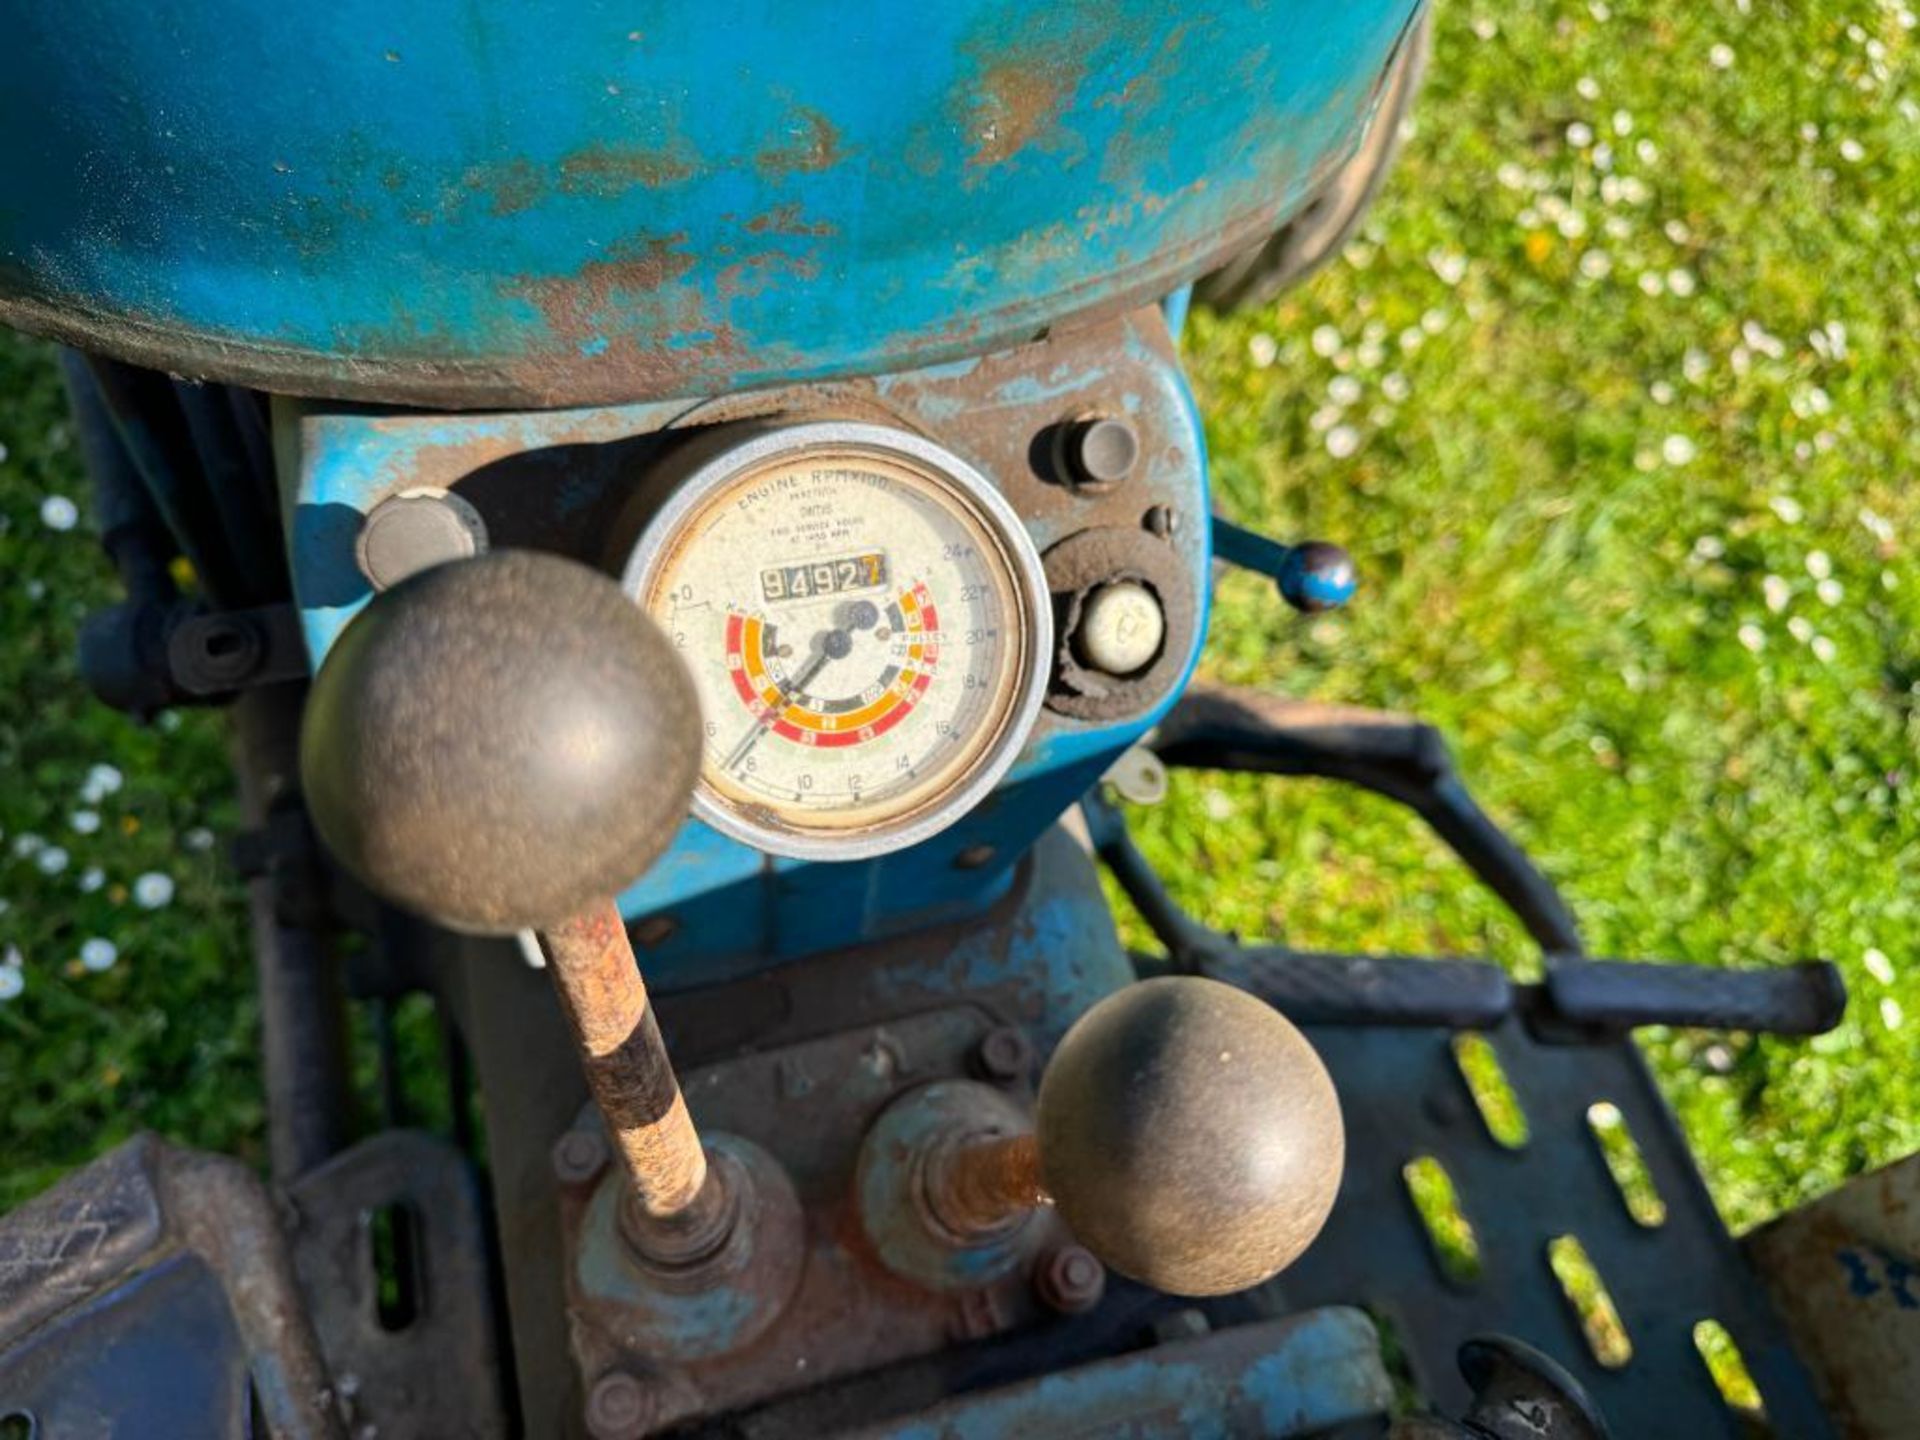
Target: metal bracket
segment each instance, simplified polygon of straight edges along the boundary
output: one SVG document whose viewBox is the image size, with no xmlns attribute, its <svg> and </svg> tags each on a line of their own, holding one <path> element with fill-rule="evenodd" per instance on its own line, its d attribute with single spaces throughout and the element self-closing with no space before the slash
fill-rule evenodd
<svg viewBox="0 0 1920 1440">
<path fill-rule="evenodd" d="M 36 1434 L 142 1437 L 173 1433 L 239 1438 L 255 1434 L 255 1406 L 270 1433 L 285 1440 L 345 1440 L 331 1380 L 299 1293 L 273 1202 L 258 1180 L 238 1161 L 172 1147 L 142 1134 L 70 1176 L 0 1222 L 0 1411 L 27 1415 Z"/>
<path fill-rule="evenodd" d="M 185 696 L 204 702 L 225 698 L 247 689 L 305 679 L 310 669 L 298 610 L 290 604 L 277 604 L 248 609 L 191 613 L 174 626 L 167 643 L 167 659 L 174 683 Z"/>
<path fill-rule="evenodd" d="M 1515 987 L 1500 967 L 1485 959 L 1307 953 L 1275 945 L 1247 947 L 1196 920 L 1179 907 L 1133 842 L 1118 811 L 1095 788 L 1081 802 L 1096 851 L 1164 946 L 1172 968 L 1232 982 L 1266 998 L 1299 1023 L 1493 1027 L 1518 1010 L 1545 1041 L 1597 1044 L 1653 1023 L 1811 1035 L 1833 1029 L 1844 1012 L 1846 992 L 1837 968 L 1822 960 L 1762 972 L 1643 962 L 1587 961 L 1569 908 L 1551 883 L 1480 808 L 1457 776 L 1439 731 L 1402 715 L 1295 701 L 1238 689 L 1194 687 L 1150 739 L 1153 750 L 1167 765 L 1280 775 L 1316 775 L 1359 785 L 1413 808 L 1515 914 L 1546 953 L 1547 978 L 1541 987 Z"/>
</svg>

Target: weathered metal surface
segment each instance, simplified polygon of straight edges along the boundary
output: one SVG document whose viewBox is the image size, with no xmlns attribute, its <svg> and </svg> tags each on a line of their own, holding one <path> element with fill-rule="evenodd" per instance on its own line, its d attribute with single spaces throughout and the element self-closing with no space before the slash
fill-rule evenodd
<svg viewBox="0 0 1920 1440">
<path fill-rule="evenodd" d="M 1307 702 L 1239 687 L 1202 685 L 1188 688 L 1155 737 L 1154 749 L 1167 764 L 1278 775 L 1315 775 L 1361 786 L 1408 806 L 1508 905 L 1542 949 L 1548 966 L 1581 954 L 1582 942 L 1567 904 L 1527 856 L 1480 809 L 1456 773 L 1443 736 L 1436 729 L 1409 716 L 1355 707 Z"/>
<path fill-rule="evenodd" d="M 1481 1027 L 1496 1025 L 1520 1008 L 1563 1043 L 1604 1043 L 1643 1025 L 1688 1025 L 1791 1034 L 1823 1033 L 1839 1022 L 1846 1000 L 1844 983 L 1829 962 L 1804 962 L 1787 968 L 1742 970 L 1656 962 L 1585 961 L 1552 969 L 1543 984 L 1523 990 L 1492 960 L 1307 952 L 1279 944 L 1247 945 L 1194 919 L 1179 906 L 1130 836 L 1120 811 L 1097 790 L 1083 797 L 1080 807 L 1094 848 L 1163 946 L 1171 969 L 1221 980 L 1258 995 L 1301 1024 Z M 1520 875 L 1507 887 L 1517 893 L 1526 877 Z"/>
<path fill-rule="evenodd" d="M 616 1237 L 605 1182 L 591 1195 L 563 1191 L 560 1221 L 568 1242 L 567 1280 L 575 1357 L 584 1378 L 616 1370 L 641 1380 L 648 1398 L 645 1433 L 746 1405 L 1029 1323 L 1042 1312 L 1022 1263 L 1060 1235 L 1050 1215 L 1040 1215 L 1008 1262 L 982 1272 L 971 1287 L 941 1292 L 912 1283 L 888 1269 L 864 1237 L 854 1177 L 863 1134 L 905 1087 L 963 1073 L 994 1017 L 963 1004 L 756 1052 L 685 1074 L 688 1102 L 709 1133 L 746 1137 L 781 1162 L 807 1215 L 799 1288 L 790 1297 L 752 1294 L 744 1276 L 709 1291 L 690 1285 L 674 1305 L 665 1282 L 639 1273 Z"/>
<path fill-rule="evenodd" d="M 1046 702 L 1051 710 L 1083 721 L 1123 721 L 1158 708 L 1175 695 L 1188 670 L 1187 657 L 1195 647 L 1203 613 L 1186 582 L 1182 557 L 1172 544 L 1146 530 L 1137 519 L 1130 527 L 1092 528 L 1075 533 L 1044 553 L 1047 580 L 1059 613 L 1054 679 Z M 1116 676 L 1083 663 L 1080 636 L 1088 600 L 1101 587 L 1119 580 L 1143 586 L 1159 604 L 1166 632 L 1156 654 L 1134 674 Z"/>
<path fill-rule="evenodd" d="M 558 924 L 631 883 L 664 848 L 687 807 L 698 765 L 699 704 L 667 638 L 604 576 L 562 557 L 513 550 L 427 570 L 382 593 L 333 649 L 311 687 L 301 741 L 302 784 L 315 826 L 337 858 L 371 888 L 411 911 L 459 929 L 499 934 Z"/>
<path fill-rule="evenodd" d="M 925 364 L 1030 338 L 1069 314 L 1151 300 L 1263 236 L 1319 186 L 1362 139 L 1386 64 L 1417 0 L 1327 6 L 1294 0 L 1202 11 L 1161 0 L 1095 0 L 1045 7 L 987 0 L 908 9 L 884 0 L 825 10 L 793 0 L 756 4 L 725 22 L 671 0 L 605 5 L 414 0 L 238 12 L 217 0 L 152 9 L 115 0 L 63 0 L 18 9 L 0 65 L 0 133 L 38 137 L 0 155 L 0 189 L 32 200 L 0 212 L 0 319 L 159 368 L 288 392 L 468 406 L 603 403 Z"/>
<path fill-rule="evenodd" d="M 511 1433 L 505 1409 L 492 1303 L 489 1235 L 475 1173 L 467 1160 L 447 1142 L 417 1131 L 386 1131 L 354 1146 L 302 1178 L 289 1193 L 293 1259 L 303 1297 L 337 1385 L 352 1436 L 433 1437 L 437 1440 L 503 1440 Z M 382 1210 L 404 1215 L 408 1239 L 392 1255 L 400 1312 L 383 1317 L 372 1221 Z"/>
<path fill-rule="evenodd" d="M 661 448 L 712 422 L 851 415 L 922 432 L 988 476 L 1014 506 L 1042 551 L 1081 529 L 1140 529 L 1152 514 L 1161 517 L 1164 550 L 1193 623 L 1184 648 L 1168 645 L 1168 693 L 1125 719 L 1094 724 L 1044 712 L 1026 750 L 998 791 L 956 827 L 921 845 L 860 865 L 771 861 L 693 821 L 684 826 L 651 872 L 621 898 L 626 914 L 654 918 L 642 955 L 656 990 L 747 975 L 774 962 L 975 913 L 1005 892 L 1013 859 L 1156 720 L 1197 658 L 1206 602 L 1208 543 L 1203 438 L 1162 317 L 1147 310 L 974 361 L 832 386 L 791 388 L 695 405 L 660 404 L 546 413 L 443 415 L 375 413 L 287 404 L 276 413 L 296 590 L 317 664 L 371 593 L 353 552 L 365 516 L 387 497 L 421 486 L 451 490 L 475 506 L 496 546 L 547 549 L 604 565 L 615 521 Z M 1126 479 L 1097 494 L 1060 483 L 1050 461 L 1053 428 L 1087 413 L 1126 414 L 1142 440 L 1141 458 Z"/>
<path fill-rule="evenodd" d="M 716 1132 L 710 1139 L 712 1161 L 708 1191 L 724 1194 L 729 1202 L 723 1220 L 702 1252 L 671 1256 L 635 1233 L 624 1177 L 610 1172 L 593 1190 L 580 1214 L 570 1285 L 581 1319 L 622 1349 L 662 1365 L 698 1362 L 740 1351 L 773 1326 L 791 1301 L 807 1256 L 804 1218 L 792 1185 L 780 1165 L 764 1148 L 734 1135 Z"/>
<path fill-rule="evenodd" d="M 1507 1337 L 1491 1336 L 1472 1339 L 1460 1348 L 1459 1363 L 1462 1376 L 1474 1392 L 1473 1402 L 1459 1423 L 1433 1416 L 1405 1417 L 1394 1425 L 1389 1440 L 1612 1440 L 1607 1425 L 1577 1381 L 1558 1362 L 1534 1348 Z"/>
<path fill-rule="evenodd" d="M 327 939 L 312 930 L 284 923 L 290 895 L 306 878 L 297 864 L 266 865 L 247 877 L 248 914 L 260 1026 L 261 1057 L 272 1175 L 285 1184 L 339 1152 L 348 1139 L 350 1089 L 346 1056 L 344 995 L 339 970 Z M 241 696 L 231 711 L 232 751 L 242 825 L 248 833 L 264 831 L 296 788 L 298 734 L 305 687 L 274 687 Z"/>
<path fill-rule="evenodd" d="M 275 1435 L 289 1440 L 343 1440 L 334 1388 L 303 1306 L 272 1203 L 260 1183 L 238 1161 L 174 1149 L 146 1134 L 127 1142 L 0 1221 L 0 1413 L 23 1412 L 48 1436 L 148 1437 L 163 1432 L 248 1437 L 254 1403 Z"/>
<path fill-rule="evenodd" d="M 1745 1237 L 1745 1253 L 1761 1276 L 1795 1343 L 1811 1368 L 1833 1418 L 1835 1432 L 1849 1440 L 1889 1440 L 1911 1434 L 1920 1408 L 1920 1241 L 1920 1156 L 1913 1156 L 1846 1184 Z"/>
<path fill-rule="evenodd" d="M 927 1177 L 926 1205 L 936 1223 L 960 1236 L 992 1232 L 1006 1225 L 1008 1220 L 1052 1201 L 1041 1182 L 1037 1141 L 1030 1132 L 1011 1134 L 963 1134 L 937 1152 Z"/>
<path fill-rule="evenodd" d="M 540 931 L 540 945 L 580 1050 L 588 1085 L 608 1125 L 624 1175 L 642 1209 L 655 1216 L 674 1216 L 693 1207 L 709 1177 L 705 1155 L 668 1057 L 623 920 L 611 902 L 601 902 L 569 920 Z"/>
<path fill-rule="evenodd" d="M 1724 1403 L 1694 1344 L 1694 1325 L 1711 1317 L 1724 1325 L 1741 1349 L 1777 1435 L 1816 1440 L 1833 1434 L 1787 1335 L 1722 1224 L 1675 1122 L 1631 1042 L 1574 1047 L 1541 1044 L 1518 1017 L 1488 1035 L 1525 1122 L 1525 1141 L 1514 1149 L 1495 1141 L 1464 1076 L 1447 1030 L 1309 1027 L 1309 1036 L 1333 1073 L 1346 1123 L 1348 1164 L 1340 1195 L 1319 1241 L 1276 1285 L 1288 1305 L 1355 1303 L 1389 1319 L 1407 1359 L 1413 1384 L 1443 1413 L 1462 1414 L 1472 1397 L 1454 1364 L 1457 1347 L 1474 1336 L 1500 1332 L 1537 1346 L 1569 1369 L 1621 1437 L 1682 1435 L 1746 1440 L 1746 1420 Z M 1610 1295 L 1632 1350 L 1623 1366 L 1603 1366 L 1590 1349 L 1578 1315 L 1548 1264 L 1547 1243 L 1568 1234 L 1579 1239 Z M 1478 1255 L 1478 1277 L 1444 1269 L 1410 1199 L 1403 1168 L 1419 1157 L 1434 1157 L 1449 1174 Z M 1602 1101 L 1616 1107 L 1665 1210 L 1657 1226 L 1635 1219 L 1589 1123 L 1589 1109 Z"/>
<path fill-rule="evenodd" d="M 684 1078 L 744 1051 L 764 1051 L 851 1029 L 887 1029 L 900 1017 L 950 1007 L 961 994 L 984 1016 L 978 1039 L 1017 1024 L 1035 1052 L 1050 1049 L 1074 1017 L 1132 977 L 1089 858 L 1069 837 L 1057 831 L 1044 836 L 1018 867 L 1008 893 L 976 916 L 895 940 L 837 951 L 717 987 L 662 995 L 654 985 L 663 1034 Z M 581 1372 L 573 1355 L 562 1282 L 569 1269 L 555 1176 L 555 1141 L 573 1127 L 587 1098 L 576 1052 L 546 976 L 519 963 L 508 944 L 474 940 L 448 946 L 443 976 L 452 1009 L 472 1044 L 485 1101 L 489 1165 L 500 1229 L 519 1394 L 529 1435 L 564 1434 L 580 1417 L 580 1383 L 603 1373 L 595 1364 Z M 780 1416 L 756 1420 L 756 1434 L 811 1440 L 851 1421 L 928 1403 L 961 1387 L 995 1384 L 1101 1354 L 1139 1326 L 1140 1309 L 1159 1300 L 1121 1282 L 1075 1333 L 1029 1332 L 997 1345 L 942 1349 L 943 1342 L 873 1378 L 782 1401 Z M 788 1161 L 815 1143 L 786 1120 L 794 1111 L 780 1093 L 748 1083 L 738 1103 L 756 1108 L 757 1123 L 782 1129 L 777 1151 Z M 695 1118 L 732 1125 L 689 1091 Z M 847 1135 L 833 1152 L 850 1167 L 858 1136 Z M 943 1308 L 925 1322 L 944 1336 L 951 1311 Z M 824 1184 L 794 1170 L 796 1185 Z M 816 1404 L 826 1404 L 838 1418 L 823 1421 Z"/>
<path fill-rule="evenodd" d="M 861 1228 L 875 1255 L 889 1271 L 931 1291 L 975 1290 L 1033 1261 L 1042 1247 L 1059 1241 L 1058 1228 L 1032 1212 L 1039 1201 L 1029 1163 L 1026 1199 L 994 1188 L 995 1170 L 983 1174 L 979 1163 L 1001 1153 L 988 1137 L 1017 1141 L 1031 1124 L 1024 1092 L 1019 1100 L 994 1087 L 967 1080 L 939 1079 L 911 1090 L 892 1103 L 865 1131 L 853 1180 Z"/>
<path fill-rule="evenodd" d="M 1076 1237 L 1113 1269 L 1176 1296 L 1222 1295 L 1259 1285 L 1290 1265 L 1312 1244 L 1333 1204 L 1344 1162 L 1340 1105 L 1325 1068 L 1301 1033 L 1270 1006 L 1222 983 L 1185 976 L 1143 980 L 1100 1002 L 1068 1031 L 1043 1073 L 1036 1116 L 1040 1168 L 1045 1188 Z"/>
<path fill-rule="evenodd" d="M 1095 1440 L 1288 1440 L 1383 1416 L 1394 1399 L 1372 1323 L 1356 1309 L 1330 1308 L 1159 1346 L 1144 1353 L 1100 1361 L 995 1391 L 954 1399 L 907 1419 L 845 1431 L 843 1440 L 972 1440 L 992 1436 L 1072 1436 Z"/>
</svg>

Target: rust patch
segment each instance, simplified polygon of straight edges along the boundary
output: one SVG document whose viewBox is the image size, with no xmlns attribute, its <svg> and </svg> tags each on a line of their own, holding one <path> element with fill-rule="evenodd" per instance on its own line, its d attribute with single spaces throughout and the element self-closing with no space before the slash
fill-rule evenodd
<svg viewBox="0 0 1920 1440">
<path fill-rule="evenodd" d="M 544 175 L 536 166 L 523 158 L 494 165 L 471 168 L 463 177 L 462 184 L 466 189 L 488 195 L 490 212 L 497 217 L 518 214 L 539 202 L 546 188 Z"/>
<path fill-rule="evenodd" d="M 696 172 L 694 160 L 677 151 L 600 146 L 578 150 L 560 160 L 560 192 L 604 198 L 616 196 L 637 187 L 656 188 L 684 181 Z"/>
<path fill-rule="evenodd" d="M 732 373 L 747 364 L 748 350 L 730 325 L 709 315 L 694 287 L 679 283 L 698 263 L 698 257 L 682 249 L 689 237 L 684 231 L 634 242 L 587 263 L 571 276 L 522 278 L 503 285 L 503 293 L 528 301 L 538 310 L 549 332 L 543 340 L 528 346 L 509 368 L 516 386 L 551 393 L 561 390 L 572 376 L 585 371 L 617 376 L 619 394 L 656 392 L 690 373 Z"/>
<path fill-rule="evenodd" d="M 829 168 L 841 159 L 840 138 L 837 128 L 819 111 L 805 106 L 795 108 L 786 129 L 788 143 L 764 150 L 754 160 L 755 167 L 763 177 L 776 180 L 792 173 L 815 173 Z"/>
<path fill-rule="evenodd" d="M 791 255 L 771 250 L 727 266 L 715 277 L 715 294 L 723 301 L 759 295 L 785 276 L 807 281 L 816 280 L 819 275 L 819 263 L 810 255 Z"/>
<path fill-rule="evenodd" d="M 1073 89 L 1078 73 L 1065 83 L 1047 67 L 1007 63 L 990 68 L 982 77 L 972 109 L 969 128 L 973 142 L 968 168 L 1001 164 L 1026 148 L 1053 125 L 1056 112 Z"/>
<path fill-rule="evenodd" d="M 825 237 L 839 233 L 839 226 L 827 221 L 808 221 L 804 217 L 801 205 L 796 202 L 775 207 L 747 221 L 745 227 L 749 233 L 794 236 Z"/>
</svg>

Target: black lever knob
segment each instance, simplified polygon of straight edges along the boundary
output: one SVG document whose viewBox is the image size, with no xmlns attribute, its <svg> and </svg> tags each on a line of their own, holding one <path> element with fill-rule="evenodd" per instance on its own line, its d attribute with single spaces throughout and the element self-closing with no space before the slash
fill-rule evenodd
<svg viewBox="0 0 1920 1440">
<path fill-rule="evenodd" d="M 612 580 L 569 559 L 527 551 L 505 550 L 419 572 L 372 599 L 338 638 L 312 686 L 302 739 L 301 766 L 306 798 L 317 829 L 337 858 L 372 888 L 405 907 L 469 932 L 498 933 L 555 926 L 630 885 L 670 843 L 686 813 L 699 762 L 699 710 L 691 682 L 668 640 Z"/>
</svg>

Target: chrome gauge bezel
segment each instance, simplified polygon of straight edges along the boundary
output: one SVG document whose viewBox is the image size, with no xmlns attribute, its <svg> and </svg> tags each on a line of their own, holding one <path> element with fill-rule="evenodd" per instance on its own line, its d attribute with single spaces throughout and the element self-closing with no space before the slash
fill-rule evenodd
<svg viewBox="0 0 1920 1440">
<path fill-rule="evenodd" d="M 946 488 L 994 540 L 1013 583 L 1013 599 L 1021 611 L 1011 628 L 1020 651 L 1011 670 L 1019 678 L 1015 701 L 1003 710 L 998 732 L 969 769 L 910 810 L 865 828 L 815 831 L 767 823 L 714 793 L 705 777 L 705 759 L 692 803 L 693 816 L 722 834 L 764 852 L 792 859 L 846 861 L 868 859 L 898 851 L 933 837 L 967 814 L 999 784 L 1024 748 L 1045 700 L 1053 650 L 1052 602 L 1041 557 L 1018 514 L 985 475 L 943 447 L 910 432 L 868 422 L 815 421 L 760 431 L 698 462 L 646 523 L 621 572 L 621 584 L 636 604 L 644 605 L 657 571 L 688 523 L 703 514 L 713 498 L 755 471 L 821 452 L 880 456 L 914 470 L 927 483 Z"/>
</svg>

